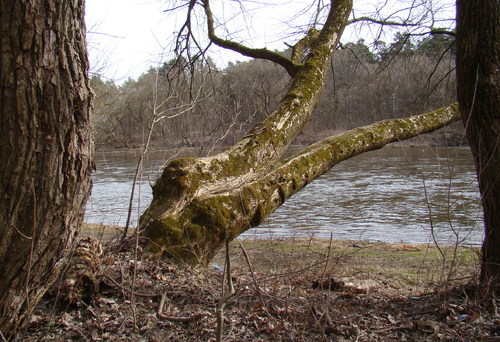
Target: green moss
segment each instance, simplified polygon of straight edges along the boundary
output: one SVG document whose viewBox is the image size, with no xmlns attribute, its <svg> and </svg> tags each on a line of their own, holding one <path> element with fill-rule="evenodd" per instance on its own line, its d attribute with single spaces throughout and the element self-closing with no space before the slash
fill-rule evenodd
<svg viewBox="0 0 500 342">
<path fill-rule="evenodd" d="M 192 222 L 186 221 L 186 223 L 183 227 L 182 232 L 182 244 L 187 244 L 196 241 L 201 241 L 203 238 L 205 234 L 204 233 L 204 227 L 203 225 Z"/>
<path fill-rule="evenodd" d="M 244 138 L 234 146 L 211 158 L 184 158 L 171 161 L 153 189 L 154 200 L 142 221 L 148 223 L 148 235 L 170 255 L 191 259 L 203 255 L 211 255 L 228 236 L 232 238 L 248 228 L 248 221 L 252 227 L 258 225 L 283 202 L 313 179 L 326 171 L 333 165 L 356 154 L 385 145 L 389 140 L 387 130 L 397 131 L 397 139 L 401 133 L 415 134 L 415 128 L 410 121 L 386 122 L 352 131 L 316 145 L 305 154 L 276 169 L 275 164 L 286 148 L 295 138 L 309 118 L 323 88 L 327 65 L 332 52 L 334 33 L 340 34 L 346 22 L 352 1 L 343 0 L 334 2 L 336 16 L 329 17 L 328 21 L 318 38 L 311 33 L 314 40 L 310 54 L 293 79 L 289 90 L 273 114 L 259 124 Z M 236 189 L 234 193 L 200 199 L 195 197 L 198 190 L 206 190 L 208 185 L 224 187 L 225 180 L 252 172 L 257 175 L 259 170 L 266 172 L 267 176 L 247 181 L 243 189 Z M 268 199 L 278 191 L 279 198 Z M 275 129 L 278 125 L 283 128 L 279 131 Z M 176 210 L 171 210 L 174 205 Z"/>
<path fill-rule="evenodd" d="M 183 230 L 178 221 L 171 217 L 167 217 L 161 218 L 152 221 L 148 227 L 148 237 L 157 243 L 162 244 L 169 241 L 169 244 L 178 244 L 183 243 Z"/>
</svg>

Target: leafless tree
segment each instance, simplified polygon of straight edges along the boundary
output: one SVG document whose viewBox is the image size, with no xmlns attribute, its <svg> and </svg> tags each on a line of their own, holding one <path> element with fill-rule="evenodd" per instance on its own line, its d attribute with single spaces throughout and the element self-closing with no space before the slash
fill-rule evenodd
<svg viewBox="0 0 500 342">
<path fill-rule="evenodd" d="M 425 114 L 404 119 L 389 120 L 358 128 L 316 143 L 284 161 L 280 161 L 287 149 L 310 119 L 325 85 L 330 60 L 348 23 L 352 8 L 352 0 L 332 0 L 322 25 L 309 28 L 303 37 L 290 47 L 292 52 L 287 56 L 265 48 L 251 48 L 230 39 L 222 38 L 215 33 L 218 27 L 209 0 L 186 2 L 188 17 L 181 31 L 182 39 L 178 41 L 179 51 L 190 51 L 190 41 L 200 48 L 202 43 L 193 35 L 193 13 L 200 7 L 203 11 L 210 43 L 242 54 L 249 57 L 269 60 L 283 67 L 291 78 L 287 91 L 275 109 L 244 136 L 232 146 L 213 156 L 201 158 L 186 158 L 173 161 L 165 169 L 153 188 L 153 201 L 141 218 L 141 225 L 150 241 L 147 250 L 151 253 L 159 256 L 166 254 L 190 263 L 206 263 L 227 240 L 233 239 L 245 230 L 258 225 L 272 212 L 292 195 L 337 163 L 358 154 L 381 147 L 390 142 L 402 140 L 443 127 L 459 118 L 457 106 L 453 105 Z M 199 59 L 200 54 L 189 54 Z"/>
</svg>

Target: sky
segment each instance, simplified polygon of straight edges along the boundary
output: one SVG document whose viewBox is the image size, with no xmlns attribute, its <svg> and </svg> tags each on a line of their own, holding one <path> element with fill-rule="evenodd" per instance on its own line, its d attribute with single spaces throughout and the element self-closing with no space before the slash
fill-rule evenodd
<svg viewBox="0 0 500 342">
<path fill-rule="evenodd" d="M 173 3 L 185 3 L 185 1 L 167 0 L 86 0 L 86 16 L 87 36 L 91 73 L 96 73 L 120 83 L 130 77 L 135 79 L 152 66 L 160 65 L 165 61 L 173 57 L 172 44 L 176 32 L 186 19 L 183 11 L 165 12 Z M 294 43 L 299 37 L 298 32 L 305 27 L 312 19 L 311 11 L 305 12 L 316 2 L 309 0 L 276 0 L 272 1 L 246 0 L 241 2 L 223 0 L 211 2 L 215 17 L 225 25 L 217 31 L 219 35 L 230 34 L 232 39 L 254 47 L 264 47 L 282 50 L 286 48 L 283 42 Z M 360 16 L 374 13 L 376 8 L 385 3 L 384 11 L 395 11 L 389 6 L 404 5 L 412 0 L 358 0 L 354 2 L 356 16 Z M 369 41 L 378 35 L 378 28 L 367 25 L 346 31 L 342 41 L 357 41 L 360 37 Z M 211 57 L 219 67 L 225 67 L 229 61 L 246 60 L 238 54 L 218 49 L 211 49 Z M 431 4 L 437 8 L 446 7 L 448 12 L 453 11 L 454 0 L 420 0 Z M 205 23 L 200 20 L 198 27 L 198 37 L 205 37 Z"/>
<path fill-rule="evenodd" d="M 171 34 L 166 23 L 161 3 L 155 2 L 128 0 L 86 0 L 86 15 L 87 37 L 91 67 L 91 72 L 102 74 L 109 78 L 120 81 L 130 77 L 135 78 L 147 69 L 149 65 L 154 65 L 157 61 L 155 54 L 160 52 L 165 41 L 165 36 Z"/>
<path fill-rule="evenodd" d="M 86 0 L 86 15 L 87 37 L 92 73 L 97 73 L 120 82 L 125 80 L 129 77 L 136 78 L 151 66 L 158 65 L 172 57 L 172 43 L 176 32 L 186 19 L 183 11 L 171 12 L 164 12 L 172 4 L 167 0 L 162 1 L 150 0 Z M 277 11 L 278 5 L 285 5 L 290 15 L 304 7 L 309 6 L 310 1 L 275 0 L 273 5 L 264 6 L 255 1 L 248 1 L 244 9 L 248 11 L 245 17 L 241 15 L 239 7 L 235 7 L 235 2 L 226 1 L 225 5 L 213 9 L 217 17 L 223 19 L 231 32 L 244 33 L 238 40 L 257 47 L 265 46 L 274 49 L 283 49 L 287 47 L 275 37 L 285 29 L 288 16 Z M 211 56 L 220 67 L 224 67 L 229 61 L 244 60 L 243 56 L 218 49 L 212 49 Z M 262 25 L 262 20 L 266 20 L 269 25 Z M 200 30 L 204 29 L 204 23 L 200 23 Z M 199 31 L 198 36 L 204 36 L 204 32 Z"/>
</svg>

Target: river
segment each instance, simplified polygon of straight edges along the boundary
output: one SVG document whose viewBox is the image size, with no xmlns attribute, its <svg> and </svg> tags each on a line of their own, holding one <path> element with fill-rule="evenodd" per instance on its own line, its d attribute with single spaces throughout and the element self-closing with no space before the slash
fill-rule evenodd
<svg viewBox="0 0 500 342">
<path fill-rule="evenodd" d="M 468 148 L 446 147 L 439 148 L 419 147 L 390 147 L 365 153 L 337 165 L 324 175 L 315 180 L 284 204 L 262 225 L 246 232 L 243 236 L 258 238 L 309 237 L 377 241 L 415 243 L 426 243 L 436 241 L 441 244 L 481 245 L 483 238 L 482 214 L 473 162 Z M 87 206 L 85 222 L 125 226 L 131 187 L 139 154 L 135 151 L 121 152 L 96 152 L 97 171 L 93 175 L 93 190 Z M 174 152 L 156 151 L 148 155 L 140 189 L 136 189 L 136 198 L 133 213 L 133 222 L 137 221 L 138 213 L 143 211 L 151 201 L 151 185 L 161 173 L 162 167 Z"/>
</svg>

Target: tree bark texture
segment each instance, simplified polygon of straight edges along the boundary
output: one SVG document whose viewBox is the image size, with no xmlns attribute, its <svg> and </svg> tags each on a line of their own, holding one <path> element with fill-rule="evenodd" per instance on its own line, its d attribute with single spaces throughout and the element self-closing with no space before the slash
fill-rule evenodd
<svg viewBox="0 0 500 342">
<path fill-rule="evenodd" d="M 476 166 L 482 203 L 484 211 L 485 235 L 482 250 L 482 258 L 481 279 L 484 284 L 488 284 L 492 280 L 500 286 L 500 18 L 500 2 L 496 0 L 481 0 L 475 1 L 457 0 L 457 81 L 458 99 L 463 121 Z"/>
<path fill-rule="evenodd" d="M 11 338 L 26 321 L 36 304 L 60 272 L 63 259 L 71 248 L 82 220 L 85 204 L 90 190 L 91 156 L 91 139 L 89 119 L 92 98 L 87 75 L 88 66 L 85 36 L 83 0 L 52 0 L 38 1 L 16 0 L 1 0 L 0 7 L 0 188 L 0 329 L 5 338 Z"/>
<path fill-rule="evenodd" d="M 165 255 L 192 264 L 206 264 L 217 252 L 227 239 L 232 240 L 245 231 L 258 225 L 295 193 L 340 162 L 362 153 L 380 148 L 389 143 L 403 140 L 436 130 L 461 119 L 457 103 L 432 112 L 403 119 L 384 120 L 365 127 L 360 127 L 326 139 L 312 145 L 286 160 L 277 163 L 264 174 L 257 178 L 235 187 L 221 187 L 212 191 L 197 192 L 197 188 L 192 188 L 193 184 L 198 185 L 197 173 L 193 166 L 200 162 L 211 158 L 186 158 L 173 161 L 165 169 L 162 175 L 153 188 L 154 195 L 153 202 L 142 218 L 147 224 L 147 235 L 151 241 L 148 247 L 149 252 L 157 256 Z M 196 195 L 191 198 L 189 202 L 185 201 L 184 193 L 194 191 Z"/>
</svg>

